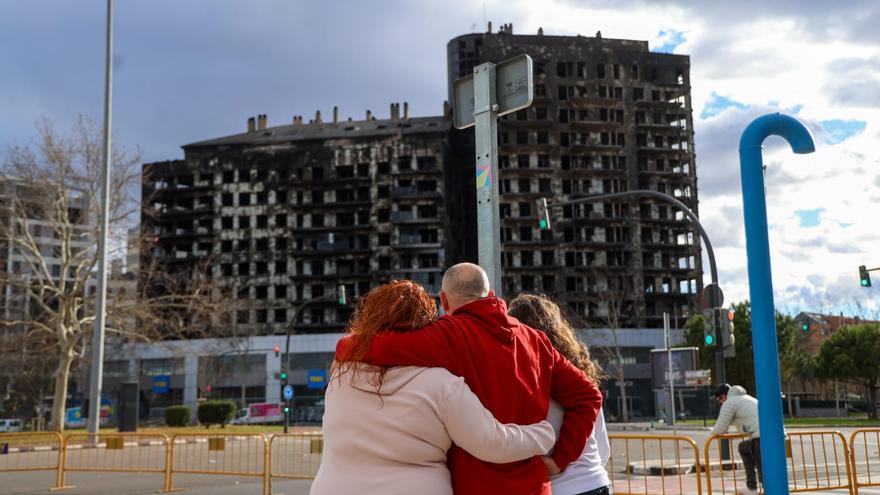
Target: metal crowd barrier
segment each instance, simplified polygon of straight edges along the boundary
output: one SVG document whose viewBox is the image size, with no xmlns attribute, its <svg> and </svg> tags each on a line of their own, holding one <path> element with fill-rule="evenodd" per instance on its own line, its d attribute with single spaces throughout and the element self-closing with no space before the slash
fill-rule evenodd
<svg viewBox="0 0 880 495">
<path fill-rule="evenodd" d="M 786 455 L 788 459 L 789 481 L 789 489 L 791 493 L 820 491 L 843 490 L 853 493 L 849 450 L 845 439 L 841 433 L 836 431 L 803 431 L 789 433 L 786 442 Z M 713 436 L 706 441 L 704 449 L 706 470 L 707 494 L 719 493 L 723 495 L 736 493 L 745 481 L 745 476 L 740 467 L 740 461 L 738 450 L 739 444 L 748 436 L 737 434 L 733 435 Z M 721 442 L 728 442 L 732 459 L 724 461 L 721 460 Z"/>
<path fill-rule="evenodd" d="M 262 478 L 262 494 L 268 495 L 269 452 L 267 438 L 262 434 L 225 434 L 221 433 L 203 434 L 180 433 L 174 435 L 171 442 L 170 455 L 171 461 L 166 484 L 168 490 L 174 489 L 174 475 L 178 473 L 220 475 L 249 476 Z"/>
<path fill-rule="evenodd" d="M 169 438 L 163 434 L 135 433 L 101 433 L 95 434 L 85 433 L 83 434 L 70 434 L 64 441 L 63 458 L 59 486 L 63 488 L 67 472 L 111 472 L 154 473 L 163 475 L 163 490 L 169 490 L 168 480 L 169 458 Z"/>
<path fill-rule="evenodd" d="M 790 466 L 789 484 L 791 493 L 833 490 L 841 490 L 845 489 L 852 493 L 850 456 L 847 441 L 839 431 L 801 431 L 788 433 L 787 450 Z"/>
<path fill-rule="evenodd" d="M 313 433 L 293 433 L 272 435 L 269 440 L 269 489 L 271 494 L 273 478 L 300 479 L 314 479 L 320 466 L 323 449 L 323 435 L 318 432 Z"/>
<path fill-rule="evenodd" d="M 739 482 L 745 483 L 745 476 L 738 467 L 740 460 L 738 449 L 739 443 L 748 436 L 741 434 L 729 434 L 720 436 L 710 436 L 704 444 L 704 469 L 706 476 L 707 495 L 711 495 L 713 491 L 724 495 L 728 493 L 733 494 L 737 493 L 737 486 Z M 722 460 L 722 442 L 727 443 L 730 454 L 730 459 Z M 712 455 L 714 444 L 715 446 L 715 456 Z"/>
<path fill-rule="evenodd" d="M 854 495 L 858 495 L 860 488 L 880 486 L 880 427 L 854 430 L 850 437 L 849 444 L 851 460 L 851 475 Z"/>
<path fill-rule="evenodd" d="M 678 494 L 702 494 L 699 452 L 698 446 L 692 439 L 682 436 L 648 435 L 613 435 L 609 436 L 611 451 L 607 467 L 612 483 L 614 493 L 619 495 Z"/>
<path fill-rule="evenodd" d="M 35 433 L 0 433 L 0 472 L 49 471 L 56 472 L 54 489 L 63 487 L 63 450 L 64 440 L 58 432 L 37 432 Z"/>
</svg>

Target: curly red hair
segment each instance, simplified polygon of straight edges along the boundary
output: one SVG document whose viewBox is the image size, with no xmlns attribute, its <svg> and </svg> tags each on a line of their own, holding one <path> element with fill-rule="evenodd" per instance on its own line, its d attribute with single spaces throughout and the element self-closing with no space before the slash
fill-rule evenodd
<svg viewBox="0 0 880 495">
<path fill-rule="evenodd" d="M 359 300 L 358 306 L 349 323 L 348 334 L 350 345 L 346 361 L 335 363 L 334 373 L 337 377 L 349 371 L 355 371 L 359 362 L 363 360 L 373 338 L 380 333 L 385 331 L 406 332 L 420 328 L 436 320 L 439 316 L 436 304 L 420 284 L 409 280 L 394 280 L 372 290 Z M 378 368 L 380 384 L 385 368 Z"/>
</svg>

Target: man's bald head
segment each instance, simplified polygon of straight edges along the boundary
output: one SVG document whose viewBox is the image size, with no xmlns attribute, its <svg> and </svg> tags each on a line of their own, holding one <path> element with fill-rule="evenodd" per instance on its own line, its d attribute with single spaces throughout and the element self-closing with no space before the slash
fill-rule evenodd
<svg viewBox="0 0 880 495">
<path fill-rule="evenodd" d="M 451 312 L 458 308 L 475 300 L 489 296 L 490 288 L 488 277 L 485 271 L 477 265 L 472 263 L 460 263 L 451 267 L 444 273 L 441 291 L 441 300 L 447 312 Z"/>
</svg>

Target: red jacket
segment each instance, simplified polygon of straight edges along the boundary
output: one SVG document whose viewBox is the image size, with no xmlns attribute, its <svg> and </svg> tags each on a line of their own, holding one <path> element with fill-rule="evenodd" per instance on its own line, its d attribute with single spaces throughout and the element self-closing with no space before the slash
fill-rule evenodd
<svg viewBox="0 0 880 495">
<path fill-rule="evenodd" d="M 406 365 L 447 368 L 451 373 L 462 377 L 487 408 L 503 423 L 531 424 L 546 419 L 551 396 L 565 409 L 564 422 L 552 457 L 561 469 L 580 456 L 591 433 L 602 401 L 599 389 L 553 347 L 546 335 L 527 326 L 508 316 L 505 301 L 495 298 L 485 298 L 470 303 L 418 331 L 401 333 L 385 332 L 375 337 L 364 360 L 370 364 L 387 366 Z M 454 446 L 447 455 L 455 495 L 551 495 L 551 489 L 546 470 L 540 459 L 536 458 L 508 464 L 494 464 L 481 461 Z M 348 351 L 347 338 L 337 344 L 336 359 L 345 360 Z"/>
</svg>

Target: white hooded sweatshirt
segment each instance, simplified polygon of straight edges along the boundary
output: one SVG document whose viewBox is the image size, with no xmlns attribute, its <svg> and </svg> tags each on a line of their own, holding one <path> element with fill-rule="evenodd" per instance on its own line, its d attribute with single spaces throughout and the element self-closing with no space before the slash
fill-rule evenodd
<svg viewBox="0 0 880 495">
<path fill-rule="evenodd" d="M 746 390 L 742 386 L 734 385 L 728 390 L 727 399 L 722 406 L 719 413 L 719 417 L 712 431 L 712 435 L 722 435 L 726 433 L 732 422 L 739 432 L 749 435 L 750 438 L 760 438 L 758 408 L 758 403 L 757 399 L 747 394 Z"/>
</svg>

